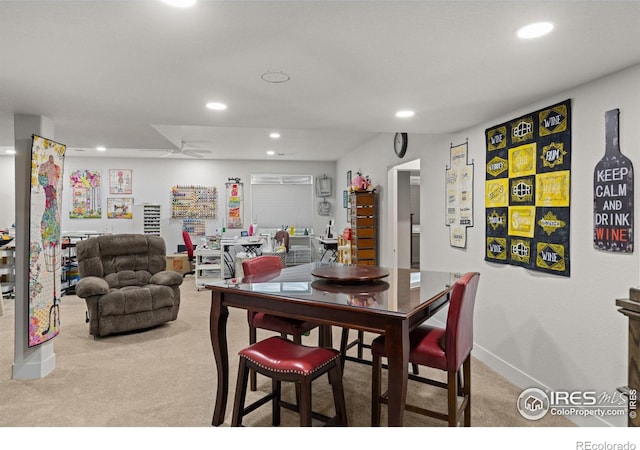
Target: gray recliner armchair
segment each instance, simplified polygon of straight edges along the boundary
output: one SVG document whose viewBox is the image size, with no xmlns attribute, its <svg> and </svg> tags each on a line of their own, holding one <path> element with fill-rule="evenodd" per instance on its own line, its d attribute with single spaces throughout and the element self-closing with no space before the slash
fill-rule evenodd
<svg viewBox="0 0 640 450">
<path fill-rule="evenodd" d="M 134 234 L 117 234 L 94 237 L 78 242 L 76 249 L 80 277 L 75 293 L 86 301 L 89 321 L 89 333 L 94 336 L 102 336 L 153 327 L 177 318 L 180 302 L 180 285 L 184 279 L 179 273 L 166 270 L 166 248 L 164 240 L 157 236 Z"/>
</svg>

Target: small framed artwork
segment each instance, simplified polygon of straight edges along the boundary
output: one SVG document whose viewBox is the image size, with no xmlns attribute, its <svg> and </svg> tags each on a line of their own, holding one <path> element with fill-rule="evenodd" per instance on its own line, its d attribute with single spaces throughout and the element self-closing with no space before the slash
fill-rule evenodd
<svg viewBox="0 0 640 450">
<path fill-rule="evenodd" d="M 352 181 L 352 172 L 350 169 L 347 173 L 347 187 L 351 185 Z"/>
<path fill-rule="evenodd" d="M 246 231 L 242 230 L 241 233 L 241 237 L 248 237 L 248 231 Z"/>
<path fill-rule="evenodd" d="M 109 172 L 110 194 L 132 194 L 132 169 L 110 169 Z"/>
<path fill-rule="evenodd" d="M 351 210 L 349 207 L 346 211 L 346 219 L 348 224 L 352 223 L 351 222 Z"/>
<path fill-rule="evenodd" d="M 132 219 L 133 215 L 133 198 L 107 198 L 107 208 L 108 206 L 107 217 L 109 219 Z"/>
<path fill-rule="evenodd" d="M 349 204 L 349 197 L 348 192 L 349 191 L 345 190 L 343 192 L 343 208 L 348 208 Z"/>
</svg>

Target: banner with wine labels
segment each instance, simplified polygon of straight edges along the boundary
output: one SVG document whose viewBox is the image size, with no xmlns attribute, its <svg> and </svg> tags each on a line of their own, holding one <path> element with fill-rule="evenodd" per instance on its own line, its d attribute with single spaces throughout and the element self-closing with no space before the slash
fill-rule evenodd
<svg viewBox="0 0 640 450">
<path fill-rule="evenodd" d="M 485 201 L 486 239 L 485 260 L 494 263 L 513 265 L 566 277 L 570 276 L 570 179 L 571 157 L 571 102 L 570 99 L 533 112 L 486 129 L 486 156 Z"/>
<path fill-rule="evenodd" d="M 634 181 L 633 166 L 631 160 L 621 153 L 619 138 L 619 109 L 614 109 L 605 112 L 605 153 L 594 169 L 594 247 L 599 250 L 620 253 L 633 253 L 634 205 L 633 201 Z"/>
</svg>

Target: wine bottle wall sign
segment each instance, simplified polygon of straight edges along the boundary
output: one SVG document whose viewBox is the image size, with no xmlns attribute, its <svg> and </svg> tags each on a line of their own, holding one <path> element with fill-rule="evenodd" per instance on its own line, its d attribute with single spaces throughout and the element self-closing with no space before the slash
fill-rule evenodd
<svg viewBox="0 0 640 450">
<path fill-rule="evenodd" d="M 605 113 L 605 153 L 603 157 L 597 164 L 594 171 L 594 247 L 600 250 L 612 252 L 627 253 L 633 253 L 634 204 L 633 199 L 634 179 L 632 162 L 621 153 L 619 142 L 619 109 L 613 109 Z"/>
</svg>

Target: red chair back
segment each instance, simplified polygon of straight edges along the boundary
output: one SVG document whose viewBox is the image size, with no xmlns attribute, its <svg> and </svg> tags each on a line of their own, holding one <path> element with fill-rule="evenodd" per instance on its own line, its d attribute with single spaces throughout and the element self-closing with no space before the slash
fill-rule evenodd
<svg viewBox="0 0 640 450">
<path fill-rule="evenodd" d="M 190 261 L 194 259 L 194 247 L 189 234 L 186 230 L 182 231 L 183 238 L 187 253 L 188 257 Z"/>
<path fill-rule="evenodd" d="M 250 276 L 272 272 L 277 272 L 282 269 L 283 265 L 280 257 L 271 255 L 263 255 L 245 260 L 242 263 L 243 272 L 245 276 Z"/>
<path fill-rule="evenodd" d="M 445 351 L 447 355 L 448 370 L 457 370 L 470 353 L 473 346 L 473 315 L 476 295 L 480 274 L 476 272 L 469 272 L 462 276 L 456 283 L 452 291 L 450 300 L 445 337 Z"/>
</svg>

